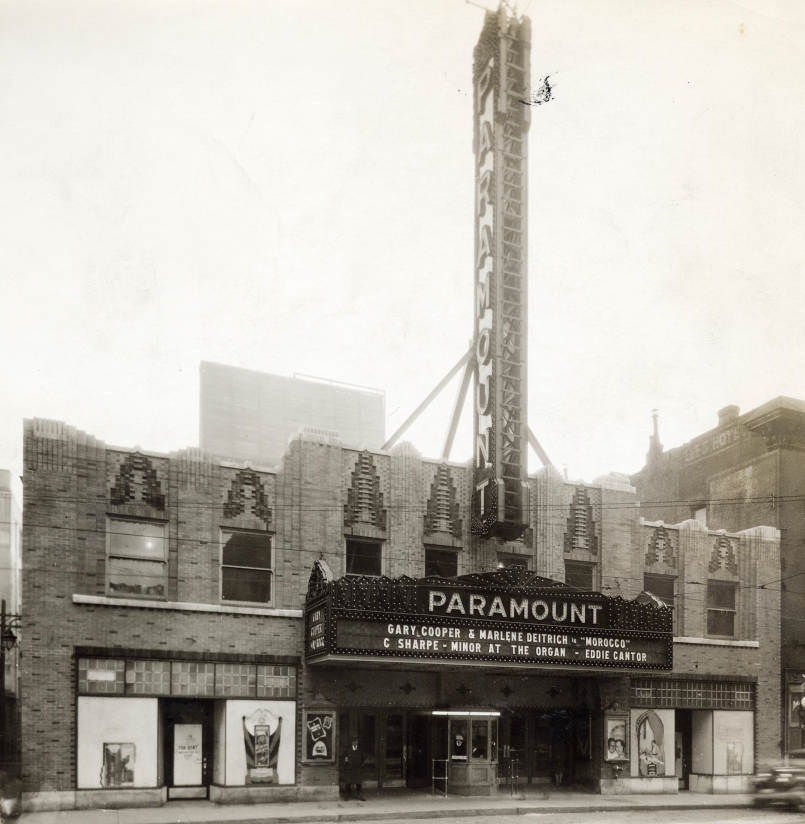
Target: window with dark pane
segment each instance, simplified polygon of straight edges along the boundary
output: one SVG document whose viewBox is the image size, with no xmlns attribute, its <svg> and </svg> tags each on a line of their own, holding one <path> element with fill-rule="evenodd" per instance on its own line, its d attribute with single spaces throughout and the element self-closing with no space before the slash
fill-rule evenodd
<svg viewBox="0 0 805 824">
<path fill-rule="evenodd" d="M 266 534 L 242 531 L 223 531 L 222 536 L 221 600 L 266 604 L 271 602 L 272 582 L 272 559 L 271 536 Z"/>
<path fill-rule="evenodd" d="M 457 577 L 457 552 L 453 550 L 449 550 L 437 548 L 425 547 L 425 576 Z"/>
<path fill-rule="evenodd" d="M 648 592 L 661 600 L 668 606 L 675 609 L 675 577 L 668 575 L 648 574 L 647 572 L 644 576 L 644 591 Z M 676 631 L 676 610 L 674 613 L 674 631 Z"/>
<path fill-rule="evenodd" d="M 594 590 L 594 564 L 574 561 L 565 561 L 565 583 L 569 586 L 581 590 Z"/>
<path fill-rule="evenodd" d="M 370 541 L 346 540 L 346 574 L 359 575 L 380 576 L 382 572 L 382 546 L 380 542 Z"/>
<path fill-rule="evenodd" d="M 707 635 L 734 637 L 735 631 L 736 596 L 736 584 L 731 582 L 709 580 L 707 584 Z"/>
</svg>

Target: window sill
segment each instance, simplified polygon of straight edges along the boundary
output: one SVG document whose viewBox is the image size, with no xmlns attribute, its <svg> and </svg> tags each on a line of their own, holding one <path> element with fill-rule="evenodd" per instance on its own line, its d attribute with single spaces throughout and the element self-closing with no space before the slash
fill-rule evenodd
<svg viewBox="0 0 805 824">
<path fill-rule="evenodd" d="M 129 598 L 73 594 L 72 599 L 73 603 L 78 604 L 156 609 L 190 612 L 200 612 L 226 614 L 243 614 L 273 617 L 302 618 L 304 612 L 300 609 L 285 609 L 266 607 L 254 607 L 217 604 L 208 604 L 188 602 L 178 602 Z"/>
<path fill-rule="evenodd" d="M 739 640 L 719 638 L 694 637 L 688 636 L 675 636 L 672 641 L 676 644 L 686 644 L 753 648 L 759 648 L 759 642 L 755 640 Z"/>
</svg>

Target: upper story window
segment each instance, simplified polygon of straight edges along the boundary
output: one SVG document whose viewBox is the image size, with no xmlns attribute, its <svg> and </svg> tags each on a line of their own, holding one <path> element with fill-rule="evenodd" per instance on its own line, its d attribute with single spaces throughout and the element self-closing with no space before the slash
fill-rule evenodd
<svg viewBox="0 0 805 824">
<path fill-rule="evenodd" d="M 595 564 L 589 563 L 565 560 L 565 583 L 569 586 L 581 590 L 594 590 L 594 578 Z"/>
<path fill-rule="evenodd" d="M 497 552 L 497 569 L 510 568 L 517 568 L 528 569 L 528 557 L 523 555 L 513 554 L 509 553 Z"/>
<path fill-rule="evenodd" d="M 382 572 L 382 543 L 378 541 L 357 540 L 347 539 L 346 544 L 346 574 L 357 575 L 380 576 Z"/>
<path fill-rule="evenodd" d="M 263 532 L 253 532 L 237 530 L 222 530 L 221 581 L 221 600 L 250 603 L 269 604 L 272 599 L 272 551 L 271 536 Z"/>
<path fill-rule="evenodd" d="M 122 597 L 165 598 L 167 591 L 167 524 L 159 522 L 110 518 L 107 521 L 107 564 L 106 587 L 108 595 Z"/>
<path fill-rule="evenodd" d="M 655 596 L 668 606 L 674 608 L 674 632 L 676 632 L 675 588 L 675 577 L 668 575 L 662 575 L 645 573 L 643 590 Z"/>
<path fill-rule="evenodd" d="M 425 547 L 425 576 L 457 577 L 457 552 L 453 550 L 430 547 Z"/>
<path fill-rule="evenodd" d="M 735 633 L 736 595 L 737 584 L 731 582 L 708 580 L 707 585 L 706 605 L 707 609 L 707 635 L 734 637 Z"/>
</svg>

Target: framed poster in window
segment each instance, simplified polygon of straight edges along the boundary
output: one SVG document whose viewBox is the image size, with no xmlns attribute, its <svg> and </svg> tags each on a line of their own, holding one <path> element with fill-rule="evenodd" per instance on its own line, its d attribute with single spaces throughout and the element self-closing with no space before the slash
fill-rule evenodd
<svg viewBox="0 0 805 824">
<path fill-rule="evenodd" d="M 628 717 L 624 715 L 616 715 L 606 714 L 605 719 L 604 752 L 604 760 L 612 762 L 627 761 L 629 757 Z"/>
<path fill-rule="evenodd" d="M 304 738 L 303 762 L 313 764 L 317 763 L 328 764 L 334 763 L 336 742 L 335 737 L 335 712 L 331 710 L 312 710 L 304 710 L 303 732 Z"/>
</svg>

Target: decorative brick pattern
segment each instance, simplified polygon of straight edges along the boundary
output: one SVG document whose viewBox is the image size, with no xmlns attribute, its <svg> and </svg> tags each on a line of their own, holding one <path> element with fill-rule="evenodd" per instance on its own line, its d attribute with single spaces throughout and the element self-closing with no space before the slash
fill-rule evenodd
<svg viewBox="0 0 805 824">
<path fill-rule="evenodd" d="M 347 493 L 348 501 L 344 508 L 344 526 L 351 526 L 356 523 L 363 523 L 370 524 L 381 529 L 386 529 L 387 512 L 384 508 L 383 497 L 380 487 L 380 478 L 375 466 L 372 456 L 368 451 L 364 451 L 359 454 L 351 479 L 351 485 Z"/>
<path fill-rule="evenodd" d="M 575 487 L 565 534 L 565 552 L 585 551 L 592 555 L 599 555 L 599 541 L 590 494 L 585 486 L 580 486 Z"/>
<path fill-rule="evenodd" d="M 737 575 L 738 571 L 738 566 L 733 541 L 724 534 L 718 536 L 714 542 L 708 567 L 709 571 L 713 573 L 723 568 L 732 575 Z"/>
<path fill-rule="evenodd" d="M 223 518 L 232 520 L 242 514 L 249 512 L 269 526 L 272 518 L 272 513 L 265 488 L 260 476 L 256 471 L 249 469 L 239 470 L 232 482 L 223 506 Z"/>
<path fill-rule="evenodd" d="M 645 565 L 650 566 L 663 562 L 666 566 L 673 567 L 677 567 L 676 556 L 672 537 L 668 530 L 663 526 L 659 526 L 654 529 L 648 543 L 648 548 L 645 555 Z"/>
<path fill-rule="evenodd" d="M 424 517 L 424 533 L 447 533 L 456 538 L 461 538 L 462 532 L 462 521 L 459 514 L 459 507 L 456 497 L 456 490 L 448 465 L 444 463 L 438 466 L 426 505 L 426 513 Z"/>
<path fill-rule="evenodd" d="M 161 511 L 165 509 L 165 499 L 157 472 L 149 458 L 141 453 L 135 452 L 127 455 L 120 463 L 114 485 L 110 489 L 109 495 L 110 503 L 120 505 L 141 502 Z"/>
</svg>

